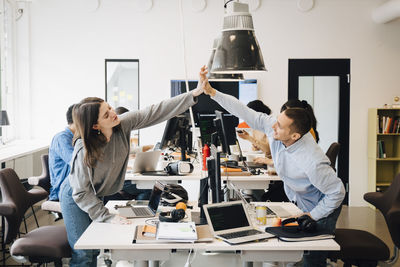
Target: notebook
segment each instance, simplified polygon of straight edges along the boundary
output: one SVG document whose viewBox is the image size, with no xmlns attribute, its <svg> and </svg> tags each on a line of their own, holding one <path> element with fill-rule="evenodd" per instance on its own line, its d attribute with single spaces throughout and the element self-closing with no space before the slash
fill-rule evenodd
<svg viewBox="0 0 400 267">
<path fill-rule="evenodd" d="M 203 207 L 209 227 L 214 236 L 230 244 L 237 244 L 274 237 L 274 235 L 269 233 L 264 232 L 257 229 L 253 226 L 249 216 L 242 201 L 234 201 L 228 202 L 204 205 Z"/>
<path fill-rule="evenodd" d="M 125 207 L 119 207 L 118 210 L 119 215 L 129 218 L 153 217 L 155 216 L 160 202 L 161 195 L 164 189 L 165 185 L 157 181 L 153 187 L 148 205 L 149 206 L 144 206 L 128 205 Z"/>
<path fill-rule="evenodd" d="M 157 172 L 156 170 L 161 153 L 161 151 L 149 151 L 145 152 L 138 152 L 136 155 L 133 166 L 133 173 L 139 173 L 144 174 L 150 172 Z"/>
</svg>

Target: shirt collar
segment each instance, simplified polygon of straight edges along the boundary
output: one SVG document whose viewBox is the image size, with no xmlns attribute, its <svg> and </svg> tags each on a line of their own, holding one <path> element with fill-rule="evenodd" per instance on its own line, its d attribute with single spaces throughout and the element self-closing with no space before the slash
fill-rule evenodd
<svg viewBox="0 0 400 267">
<path fill-rule="evenodd" d="M 304 135 L 298 140 L 294 143 L 285 149 L 289 152 L 293 152 L 298 149 L 298 148 L 306 143 L 308 138 L 313 138 L 310 132 L 309 132 Z"/>
</svg>

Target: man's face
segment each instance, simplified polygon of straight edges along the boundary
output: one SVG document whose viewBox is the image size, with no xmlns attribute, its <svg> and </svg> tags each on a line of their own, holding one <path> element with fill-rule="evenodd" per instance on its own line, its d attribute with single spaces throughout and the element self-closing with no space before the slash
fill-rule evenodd
<svg viewBox="0 0 400 267">
<path fill-rule="evenodd" d="M 277 120 L 275 124 L 273 124 L 272 128 L 274 129 L 274 133 L 273 138 L 280 141 L 287 146 L 292 144 L 297 140 L 299 139 L 300 135 L 300 134 L 293 132 L 292 131 L 290 127 L 293 121 L 293 120 L 286 116 L 284 112 L 283 112 L 278 115 Z"/>
</svg>

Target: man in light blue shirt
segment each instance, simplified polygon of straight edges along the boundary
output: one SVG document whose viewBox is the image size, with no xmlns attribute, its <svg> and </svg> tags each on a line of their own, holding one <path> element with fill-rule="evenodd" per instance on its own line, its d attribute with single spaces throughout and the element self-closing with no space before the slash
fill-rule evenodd
<svg viewBox="0 0 400 267">
<path fill-rule="evenodd" d="M 221 93 L 212 88 L 203 74 L 202 83 L 206 95 L 209 95 L 224 108 L 232 114 L 241 118 L 252 128 L 262 131 L 267 135 L 270 145 L 271 153 L 277 173 L 284 182 L 284 188 L 289 200 L 296 202 L 298 207 L 306 214 L 317 221 L 317 230 L 327 230 L 334 232 L 336 223 L 345 194 L 343 183 L 337 176 L 335 172 L 330 166 L 330 161 L 309 132 L 311 127 L 311 120 L 305 110 L 301 108 L 291 108 L 280 113 L 276 119 L 266 114 L 257 112 L 247 107 L 235 98 Z M 326 266 L 327 252 L 315 251 L 303 256 L 303 266 Z"/>
<path fill-rule="evenodd" d="M 57 133 L 53 138 L 49 150 L 49 165 L 51 186 L 50 191 L 49 200 L 58 201 L 59 199 L 59 192 L 61 184 L 70 172 L 70 163 L 72 156 L 74 147 L 72 143 L 75 130 L 75 128 L 72 117 L 73 104 L 68 109 L 66 116 L 68 125 L 64 131 Z"/>
</svg>

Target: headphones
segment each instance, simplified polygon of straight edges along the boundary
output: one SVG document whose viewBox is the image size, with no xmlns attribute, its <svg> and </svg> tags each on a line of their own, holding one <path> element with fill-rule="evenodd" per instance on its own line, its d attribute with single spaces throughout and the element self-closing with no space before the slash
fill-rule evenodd
<svg viewBox="0 0 400 267">
<path fill-rule="evenodd" d="M 173 210 L 169 212 L 160 212 L 159 217 L 159 221 L 162 222 L 177 222 L 185 218 L 186 213 L 185 212 L 186 206 L 183 202 L 179 202 L 176 206 L 176 209 Z"/>
<path fill-rule="evenodd" d="M 316 232 L 317 228 L 317 222 L 307 215 L 302 215 L 302 216 L 295 218 L 289 218 L 282 221 L 282 225 L 281 225 L 284 231 L 296 233 L 301 231 L 305 232 L 310 233 Z M 298 226 L 297 227 L 289 226 L 285 225 L 293 222 L 297 222 Z"/>
<path fill-rule="evenodd" d="M 185 217 L 185 210 L 183 209 L 175 209 L 169 212 L 161 212 L 159 215 L 159 221 L 162 222 L 177 222 L 179 221 Z"/>
</svg>

